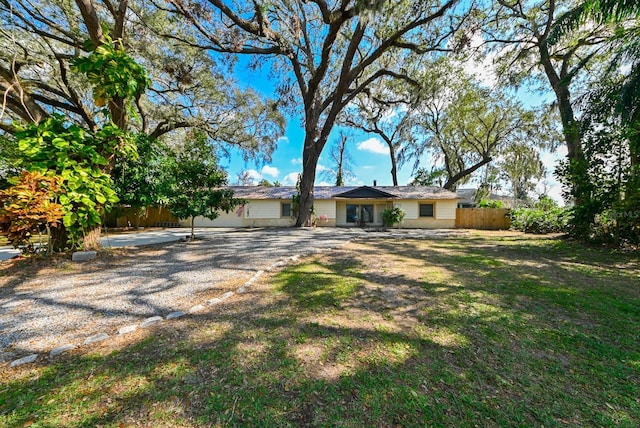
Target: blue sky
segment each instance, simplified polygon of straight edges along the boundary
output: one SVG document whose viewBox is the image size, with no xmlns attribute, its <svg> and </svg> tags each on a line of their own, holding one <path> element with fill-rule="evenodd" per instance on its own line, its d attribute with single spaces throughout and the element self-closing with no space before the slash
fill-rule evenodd
<svg viewBox="0 0 640 428">
<path fill-rule="evenodd" d="M 295 185 L 297 174 L 302 172 L 301 158 L 304 133 L 299 117 L 287 117 L 287 126 L 284 136 L 279 140 L 271 162 L 264 164 L 245 162 L 240 154 L 232 152 L 229 159 L 220 159 L 220 164 L 227 170 L 230 185 L 237 181 L 237 175 L 242 171 L 249 171 L 257 182 L 264 178 L 271 182 L 278 181 L 283 185 Z M 346 184 L 353 185 L 373 185 L 374 180 L 380 185 L 392 185 L 391 164 L 387 147 L 377 136 L 349 129 L 348 133 L 350 137 L 347 148 L 353 161 L 352 171 L 355 177 Z M 241 85 L 249 85 L 266 96 L 272 96 L 275 84 L 268 79 L 268 69 L 258 70 L 249 70 L 243 65 L 247 62 L 241 58 L 236 68 L 236 77 Z M 547 179 L 537 187 L 537 193 L 546 193 L 561 203 L 561 187 L 552 175 L 556 162 L 565 155 L 562 149 L 555 153 L 543 153 L 542 157 L 548 171 Z M 340 131 L 346 128 L 335 127 L 320 158 L 316 178 L 316 185 L 333 185 L 331 179 L 323 174 L 323 170 L 334 167 L 330 161 L 328 154 L 331 146 L 339 137 Z M 399 168 L 398 175 L 399 185 L 406 185 L 411 181 L 412 163 Z M 542 100 L 541 95 L 520 91 L 518 95 L 526 105 L 539 105 Z M 421 159 L 421 166 L 431 167 L 428 159 Z M 461 187 L 475 187 L 473 182 Z"/>
<path fill-rule="evenodd" d="M 328 154 L 331 146 L 338 138 L 341 130 L 347 130 L 352 136 L 349 140 L 347 149 L 352 159 L 354 179 L 347 183 L 355 185 L 373 185 L 373 180 L 377 180 L 377 185 L 392 185 L 390 156 L 386 145 L 380 140 L 364 133 L 345 128 L 335 127 L 320 158 L 316 178 L 316 185 L 333 185 L 330 179 L 323 174 L 323 170 L 334 167 L 329 160 Z M 229 182 L 233 184 L 237 179 L 237 174 L 244 170 L 250 171 L 256 178 L 256 182 L 263 178 L 272 182 L 277 180 L 284 185 L 295 185 L 297 174 L 302 173 L 302 149 L 304 137 L 304 131 L 299 117 L 287 117 L 287 125 L 284 136 L 279 140 L 271 162 L 266 164 L 245 163 L 240 154 L 232 152 L 230 159 L 220 159 L 220 165 L 227 170 Z M 247 62 L 240 60 L 236 69 L 236 77 L 241 85 L 249 85 L 266 96 L 272 96 L 274 89 L 273 82 L 269 81 L 267 69 L 257 71 L 248 69 L 242 64 Z M 401 185 L 407 184 L 411 177 L 411 166 L 407 165 L 399 171 L 398 178 Z"/>
</svg>

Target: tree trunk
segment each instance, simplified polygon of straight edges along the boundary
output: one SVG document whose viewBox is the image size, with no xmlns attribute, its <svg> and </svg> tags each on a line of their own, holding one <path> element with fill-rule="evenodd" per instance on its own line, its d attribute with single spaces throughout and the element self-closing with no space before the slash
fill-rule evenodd
<svg viewBox="0 0 640 428">
<path fill-rule="evenodd" d="M 82 244 L 84 250 L 95 250 L 100 247 L 101 225 L 97 225 L 88 230 L 85 234 L 83 239 Z"/>
<path fill-rule="evenodd" d="M 346 142 L 347 138 L 345 135 L 341 135 L 341 141 L 340 139 L 338 162 L 337 168 L 335 186 L 344 186 L 344 156 L 346 148 Z"/>
<path fill-rule="evenodd" d="M 109 101 L 108 105 L 112 120 L 115 125 L 122 130 L 126 130 L 128 126 L 126 106 L 125 99 L 121 97 L 115 97 Z"/>
<path fill-rule="evenodd" d="M 66 229 L 61 223 L 56 227 L 50 228 L 49 242 L 51 250 L 55 252 L 63 251 L 66 247 L 68 241 L 68 237 Z"/>
<path fill-rule="evenodd" d="M 569 162 L 571 170 L 579 171 L 581 169 L 580 165 L 584 160 L 584 154 L 582 148 L 579 123 L 575 119 L 569 88 L 571 81 L 570 77 L 556 71 L 550 57 L 546 44 L 540 43 L 540 59 L 548 80 L 555 94 L 558 108 L 560 114 L 564 138 L 567 149 L 567 158 Z M 577 177 L 572 173 L 571 179 L 572 193 L 576 205 L 580 205 L 584 198 L 582 186 L 580 184 L 586 177 Z"/>
<path fill-rule="evenodd" d="M 391 172 L 393 184 L 393 186 L 398 186 L 397 169 L 397 164 L 394 146 L 390 144 L 389 146 L 391 163 L 392 165 Z"/>
<path fill-rule="evenodd" d="M 191 216 L 191 236 L 190 238 L 192 241 L 195 240 L 194 225 L 195 216 Z"/>
<path fill-rule="evenodd" d="M 482 161 L 452 176 L 450 176 L 443 187 L 445 189 L 450 190 L 454 190 L 456 186 L 455 186 L 458 181 L 470 174 L 476 171 L 476 170 L 492 161 L 492 157 L 485 157 Z M 450 167 L 447 167 L 447 170 L 450 171 Z"/>
<path fill-rule="evenodd" d="M 305 138 L 305 143 L 303 151 L 303 171 L 300 183 L 300 197 L 298 214 L 295 226 L 298 227 L 305 225 L 310 218 L 313 211 L 314 194 L 313 193 L 317 165 L 322 149 L 324 146 L 323 142 L 313 140 L 312 134 L 307 132 Z"/>
<path fill-rule="evenodd" d="M 303 169 L 300 185 L 300 197 L 298 215 L 296 222 L 296 227 L 300 227 L 306 224 L 310 218 L 313 211 L 314 196 L 313 192 L 316 170 L 315 172 L 315 166 L 313 170 L 306 168 Z"/>
</svg>

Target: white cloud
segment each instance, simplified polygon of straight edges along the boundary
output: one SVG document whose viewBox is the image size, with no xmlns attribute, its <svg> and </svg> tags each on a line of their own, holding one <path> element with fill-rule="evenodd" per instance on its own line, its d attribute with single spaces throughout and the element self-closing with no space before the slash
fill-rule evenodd
<svg viewBox="0 0 640 428">
<path fill-rule="evenodd" d="M 277 143 L 280 144 L 280 143 L 284 144 L 288 144 L 290 140 L 289 139 L 288 137 L 284 136 L 277 138 Z"/>
<path fill-rule="evenodd" d="M 491 52 L 491 53 L 477 57 L 472 56 L 461 64 L 466 74 L 477 78 L 480 82 L 489 87 L 493 87 L 497 81 L 496 69 L 494 63 L 495 58 L 499 55 L 499 53 Z M 472 35 L 470 42 L 470 47 L 473 49 L 477 49 L 482 47 L 485 41 L 481 33 L 477 32 Z"/>
<path fill-rule="evenodd" d="M 251 178 L 252 180 L 257 181 L 261 180 L 262 178 L 262 174 L 256 170 L 254 169 L 247 169 L 246 172 L 247 176 Z"/>
<path fill-rule="evenodd" d="M 279 176 L 280 172 L 277 167 L 267 166 L 265 165 L 262 169 L 261 171 L 262 175 L 268 175 L 272 177 L 276 178 Z"/>
<path fill-rule="evenodd" d="M 288 174 L 283 178 L 282 183 L 285 186 L 295 186 L 297 182 L 299 173 L 295 172 Z"/>
<path fill-rule="evenodd" d="M 321 181 L 321 182 L 316 185 L 319 186 L 333 186 L 333 183 L 329 183 L 325 181 Z"/>
<path fill-rule="evenodd" d="M 317 164 L 316 171 L 317 172 L 328 171 L 332 170 L 331 169 L 320 164 Z"/>
<path fill-rule="evenodd" d="M 375 138 L 371 138 L 362 142 L 357 145 L 357 149 L 362 151 L 366 151 L 377 154 L 389 154 L 389 149 L 379 140 Z"/>
<path fill-rule="evenodd" d="M 291 160 L 291 163 L 294 165 L 302 165 L 303 161 L 302 158 L 295 158 Z"/>
</svg>

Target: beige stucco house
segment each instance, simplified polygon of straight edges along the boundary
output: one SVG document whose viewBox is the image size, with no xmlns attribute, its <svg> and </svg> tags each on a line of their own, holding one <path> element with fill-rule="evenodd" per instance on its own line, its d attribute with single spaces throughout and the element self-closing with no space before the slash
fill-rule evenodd
<svg viewBox="0 0 640 428">
<path fill-rule="evenodd" d="M 412 228 L 455 228 L 457 199 L 456 193 L 437 187 L 419 186 L 344 186 L 336 187 L 320 186 L 314 188 L 314 208 L 318 226 L 366 226 L 371 227 L 382 226 L 382 211 L 388 208 L 399 207 L 406 212 L 401 227 Z M 195 219 L 195 227 L 245 227 L 290 226 L 296 224 L 292 211 L 292 198 L 297 192 L 296 187 L 230 186 L 236 197 L 247 201 L 246 204 L 229 213 L 221 213 L 217 219 L 211 220 L 201 217 Z M 188 220 L 183 224 L 187 226 Z"/>
</svg>

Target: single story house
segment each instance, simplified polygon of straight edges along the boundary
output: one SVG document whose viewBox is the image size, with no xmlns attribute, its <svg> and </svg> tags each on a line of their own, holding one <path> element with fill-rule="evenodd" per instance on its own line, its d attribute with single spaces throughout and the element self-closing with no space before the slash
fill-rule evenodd
<svg viewBox="0 0 640 428">
<path fill-rule="evenodd" d="M 402 208 L 406 214 L 401 227 L 412 228 L 455 228 L 458 197 L 455 193 L 438 187 L 424 186 L 343 186 L 336 187 L 317 186 L 314 190 L 314 209 L 318 226 L 355 226 L 364 224 L 366 226 L 383 226 L 382 213 L 385 209 L 396 207 Z M 229 186 L 235 197 L 245 200 L 246 204 L 228 213 L 222 212 L 214 221 L 198 216 L 193 224 L 197 227 L 247 227 L 290 226 L 295 224 L 292 208 L 292 198 L 297 192 L 296 187 Z M 183 226 L 189 226 L 189 220 L 183 220 Z"/>
</svg>

